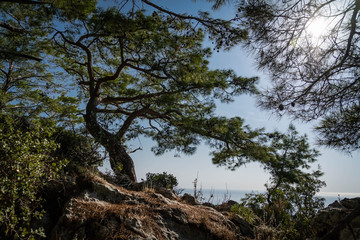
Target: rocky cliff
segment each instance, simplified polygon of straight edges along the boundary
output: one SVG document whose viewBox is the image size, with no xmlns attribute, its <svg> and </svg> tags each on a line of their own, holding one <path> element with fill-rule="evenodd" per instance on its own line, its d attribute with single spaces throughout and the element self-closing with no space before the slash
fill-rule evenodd
<svg viewBox="0 0 360 240">
<path fill-rule="evenodd" d="M 67 177 L 67 180 L 46 190 L 44 198 L 47 199 L 45 216 L 40 224 L 45 227 L 47 238 L 54 240 L 100 240 L 104 239 L 135 240 L 210 240 L 215 239 L 233 240 L 240 239 L 273 240 L 277 239 L 273 230 L 264 225 L 252 227 L 247 221 L 240 216 L 229 212 L 231 205 L 236 203 L 232 201 L 216 207 L 210 204 L 200 205 L 191 195 L 178 196 L 170 190 L 164 189 L 148 189 L 138 186 L 138 191 L 125 189 L 109 182 L 97 174 L 87 172 Z M 314 237 L 310 240 L 360 240 L 360 198 L 354 198 L 335 202 L 319 212 L 313 220 L 313 229 Z"/>
<path fill-rule="evenodd" d="M 311 240 L 360 240 L 360 198 L 348 199 L 346 198 L 340 201 L 336 201 L 324 209 L 320 210 L 317 215 L 313 220 L 313 230 L 315 237 Z"/>
<path fill-rule="evenodd" d="M 72 194 L 63 194 L 68 196 L 67 200 L 58 201 L 63 203 L 56 222 L 48 222 L 55 217 L 53 212 L 51 216 L 44 217 L 44 222 L 47 218 L 48 234 L 49 238 L 54 240 L 109 239 L 143 240 L 148 239 L 160 240 L 165 239 L 174 240 L 231 239 L 253 239 L 253 234 L 250 225 L 239 216 L 232 214 L 224 214 L 210 207 L 200 205 L 188 198 L 181 198 L 164 189 L 158 193 L 153 190 L 149 191 L 130 191 L 112 184 L 97 175 L 89 175 L 85 178 L 73 180 L 77 190 L 68 190 Z"/>
</svg>

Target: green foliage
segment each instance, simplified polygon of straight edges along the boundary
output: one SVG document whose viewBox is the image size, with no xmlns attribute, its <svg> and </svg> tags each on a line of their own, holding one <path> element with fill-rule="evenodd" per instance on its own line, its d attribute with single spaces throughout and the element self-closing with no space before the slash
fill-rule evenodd
<svg viewBox="0 0 360 240">
<path fill-rule="evenodd" d="M 51 140 L 52 131 L 50 128 L 42 126 L 39 122 L 29 120 L 25 118 L 19 119 L 15 119 L 3 114 L 0 117 L 0 154 L 2 157 L 0 163 L 0 226 L 1 238 L 12 239 L 33 239 L 37 236 L 43 236 L 43 232 L 41 228 L 37 229 L 33 229 L 31 225 L 32 221 L 36 219 L 40 219 L 44 212 L 41 209 L 41 200 L 38 196 L 38 190 L 50 181 L 57 178 L 59 172 L 66 164 L 65 160 L 60 161 L 52 157 L 51 154 L 57 147 L 56 143 Z"/>
<path fill-rule="evenodd" d="M 150 187 L 161 187 L 165 188 L 172 189 L 178 185 L 178 181 L 177 181 L 176 177 L 171 174 L 166 173 L 168 172 L 165 172 L 161 173 L 147 173 L 145 183 Z"/>
<path fill-rule="evenodd" d="M 266 150 L 259 145 L 260 132 L 243 125 L 243 120 L 239 117 L 229 119 L 215 116 L 216 101 L 228 103 L 241 94 L 257 94 L 256 85 L 258 77 L 246 78 L 237 76 L 232 70 L 210 70 L 208 59 L 211 55 L 211 50 L 202 46 L 206 30 L 198 27 L 211 19 L 204 16 L 197 25 L 187 17 L 175 16 L 168 12 L 157 11 L 148 16 L 144 10 L 125 12 L 115 8 L 99 9 L 83 21 L 82 25 L 69 23 L 68 30 L 59 30 L 52 39 L 57 52 L 57 61 L 60 67 L 68 73 L 68 78 L 78 85 L 87 103 L 85 118 L 88 130 L 93 137 L 105 147 L 114 161 L 120 161 L 112 149 L 124 147 L 127 141 L 142 135 L 152 138 L 158 145 L 152 148 L 154 154 L 162 154 L 173 149 L 178 153 L 193 154 L 201 141 L 205 141 L 215 150 L 213 154 L 215 163 L 239 166 L 246 162 L 256 160 L 265 155 Z M 123 157 L 123 170 L 133 175 L 130 170 L 130 158 Z M 228 25 L 220 20 L 211 22 L 206 26 Z"/>
<path fill-rule="evenodd" d="M 96 6 L 98 1 L 96 0 L 56 0 L 51 2 L 51 6 L 49 3 L 49 8 L 50 12 L 52 10 L 57 17 L 64 21 L 84 20 L 82 19 L 84 19 L 94 11 L 95 11 Z"/>
<path fill-rule="evenodd" d="M 252 209 L 241 204 L 236 204 L 232 206 L 230 210 L 231 212 L 239 215 L 243 217 L 247 222 L 251 224 L 255 224 L 258 218 L 257 214 L 256 216 Z"/>
<path fill-rule="evenodd" d="M 77 166 L 88 167 L 95 167 L 100 165 L 104 160 L 100 154 L 100 148 L 99 144 L 95 143 L 93 139 L 90 137 L 82 134 L 80 131 L 74 132 L 61 127 L 58 127 L 52 135 L 52 140 L 60 146 L 54 151 L 53 156 L 58 159 L 65 159 L 69 162 L 66 169 L 70 170 L 77 165 Z"/>
<path fill-rule="evenodd" d="M 256 193 L 248 194 L 243 200 L 243 206 L 249 208 L 268 225 L 277 229 L 278 235 L 278 239 L 304 239 L 311 236 L 310 228 L 311 220 L 315 215 L 318 210 L 324 206 L 324 199 L 314 196 L 326 184 L 319 179 L 323 174 L 320 170 L 310 171 L 311 164 L 315 162 L 316 158 L 320 154 L 315 150 L 310 148 L 306 136 L 299 136 L 293 125 L 290 125 L 287 133 L 283 134 L 276 132 L 268 134 L 270 141 L 269 148 L 272 155 L 271 161 L 267 161 L 263 162 L 265 170 L 269 171 L 271 175 L 270 182 L 266 184 L 266 193 L 254 194 Z"/>
<path fill-rule="evenodd" d="M 316 128 L 320 136 L 318 140 L 320 144 L 344 151 L 355 151 L 360 148 L 360 106 L 355 104 L 355 105 L 341 112 L 337 112 L 330 114 L 322 119 L 320 123 Z"/>
<path fill-rule="evenodd" d="M 52 48 L 50 39 L 56 14 L 58 24 L 60 17 L 75 20 L 75 13 L 81 8 L 73 9 L 69 7 L 75 1 L 52 1 L 59 9 L 48 3 L 24 4 L 13 1 L 1 1 L 0 6 L 0 126 L 0 153 L 1 157 L 0 168 L 0 239 L 33 239 L 44 235 L 42 228 L 33 228 L 33 222 L 41 218 L 43 214 L 42 203 L 39 192 L 50 181 L 57 179 L 59 171 L 64 168 L 67 162 L 66 157 L 75 152 L 76 146 L 84 146 L 89 143 L 78 139 L 78 144 L 73 146 L 73 150 L 64 154 L 59 149 L 55 139 L 53 127 L 60 125 L 73 127 L 81 121 L 78 116 L 78 99 L 67 96 L 65 81 L 61 78 L 61 88 L 57 81 L 59 76 L 52 68 L 50 56 Z M 88 1 L 79 1 L 79 5 L 84 5 L 83 10 L 92 6 L 86 6 Z"/>
<path fill-rule="evenodd" d="M 36 116 L 41 114 L 57 118 L 56 120 L 67 125 L 75 124 L 81 121 L 77 115 L 78 111 L 79 100 L 73 97 L 68 97 L 69 87 L 58 71 L 53 71 L 54 67 L 51 61 L 51 53 L 53 53 L 50 39 L 55 23 L 54 21 L 55 15 L 58 17 L 66 11 L 61 11 L 50 4 L 39 1 L 39 4 L 24 4 L 10 1 L 0 2 L 0 47 L 0 109 L 14 115 L 21 115 Z M 87 3 L 97 4 L 93 1 L 66 1 L 51 1 L 55 5 L 70 8 L 75 2 L 79 2 L 80 5 L 86 5 L 90 8 L 92 7 Z M 83 9 L 77 8 L 71 11 L 82 13 Z"/>
</svg>

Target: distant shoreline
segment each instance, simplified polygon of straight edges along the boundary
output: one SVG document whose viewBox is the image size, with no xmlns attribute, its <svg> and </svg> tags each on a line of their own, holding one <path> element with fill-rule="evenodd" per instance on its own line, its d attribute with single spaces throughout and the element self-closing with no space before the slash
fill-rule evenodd
<svg viewBox="0 0 360 240">
<path fill-rule="evenodd" d="M 245 197 L 245 194 L 250 193 L 263 193 L 265 190 L 237 190 L 227 189 L 229 190 L 223 189 L 202 189 L 203 198 L 205 198 L 205 202 L 209 200 L 214 204 L 220 204 L 225 201 L 230 200 L 237 201 L 235 202 L 240 202 L 241 199 Z M 341 200 L 345 198 L 351 198 L 360 197 L 360 193 L 332 192 L 319 192 L 316 196 L 325 198 L 325 207 L 337 200 Z M 186 193 L 194 195 L 194 189 L 185 188 L 182 194 Z M 211 194 L 214 196 L 211 198 Z"/>
</svg>

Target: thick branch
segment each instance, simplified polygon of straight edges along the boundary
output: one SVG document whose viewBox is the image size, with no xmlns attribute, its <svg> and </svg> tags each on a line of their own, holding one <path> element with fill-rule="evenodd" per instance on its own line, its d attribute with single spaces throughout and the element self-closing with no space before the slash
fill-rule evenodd
<svg viewBox="0 0 360 240">
<path fill-rule="evenodd" d="M 146 94 L 140 95 L 133 97 L 107 97 L 101 100 L 101 103 L 105 104 L 109 104 L 119 102 L 132 102 L 138 100 L 147 99 L 159 96 L 166 94 L 170 94 L 171 93 L 159 92 L 161 93 Z"/>
<path fill-rule="evenodd" d="M 185 88 L 174 91 L 165 91 L 161 92 L 144 94 L 132 97 L 108 97 L 101 99 L 101 101 L 100 102 L 104 104 L 109 104 L 119 102 L 132 102 L 137 100 L 148 99 L 161 96 L 164 95 L 170 95 L 185 92 L 187 92 L 193 89 L 196 89 L 196 87 L 187 87 L 189 88 Z"/>
<path fill-rule="evenodd" d="M 170 78 L 167 76 L 162 76 L 155 74 L 150 70 L 152 69 L 145 69 L 134 65 L 128 64 L 125 65 L 135 70 L 142 72 L 158 79 L 160 79 L 165 80 Z"/>
<path fill-rule="evenodd" d="M 126 62 L 122 62 L 118 67 L 116 71 L 113 75 L 104 77 L 103 78 L 99 78 L 96 85 L 96 89 L 99 90 L 102 83 L 115 80 L 118 78 L 123 68 L 126 66 Z"/>
<path fill-rule="evenodd" d="M 146 116 L 146 114 L 148 114 L 154 117 L 159 118 L 165 119 L 169 119 L 169 118 L 166 114 L 162 114 L 150 109 L 145 107 L 137 111 L 135 111 L 129 115 L 127 119 L 125 120 L 123 125 L 117 133 L 116 135 L 119 137 L 122 137 L 126 132 L 130 126 L 133 121 L 137 118 L 142 116 Z"/>
<path fill-rule="evenodd" d="M 351 18 L 350 25 L 351 23 L 351 28 L 347 44 L 347 47 L 344 55 L 342 60 L 339 64 L 340 66 L 344 63 L 346 59 L 349 55 L 353 39 L 354 35 L 355 35 L 356 29 L 357 19 L 360 8 L 360 0 L 356 0 L 355 4 L 355 8 Z"/>
<path fill-rule="evenodd" d="M 0 54 L 9 55 L 16 57 L 20 57 L 25 58 L 30 60 L 34 60 L 39 62 L 43 60 L 40 58 L 35 57 L 30 55 L 17 52 L 10 51 L 6 50 L 0 49 Z"/>
<path fill-rule="evenodd" d="M 97 92 L 93 91 L 95 90 L 95 85 L 94 87 L 95 80 L 92 63 L 93 59 L 90 49 L 80 42 L 80 41 L 82 38 L 83 37 L 88 35 L 83 35 L 82 37 L 81 36 L 77 42 L 70 41 L 70 40 L 66 38 L 62 32 L 58 31 L 55 35 L 60 34 L 64 41 L 72 45 L 77 46 L 84 50 L 87 56 L 87 60 L 86 64 L 88 73 L 89 74 L 90 90 L 90 94 L 93 98 L 94 97 L 97 95 Z"/>
<path fill-rule="evenodd" d="M 25 0 L 0 0 L 0 2 L 8 2 L 13 3 L 28 4 L 49 4 L 49 2 L 41 2 L 37 1 Z"/>
<path fill-rule="evenodd" d="M 132 113 L 123 110 L 121 109 L 96 109 L 97 114 L 98 113 L 102 113 L 117 114 L 122 114 L 129 115 Z"/>
<path fill-rule="evenodd" d="M 16 32 L 20 33 L 24 32 L 24 30 L 13 26 L 5 22 L 1 21 L 0 22 L 0 27 L 4 28 L 12 32 Z"/>
</svg>

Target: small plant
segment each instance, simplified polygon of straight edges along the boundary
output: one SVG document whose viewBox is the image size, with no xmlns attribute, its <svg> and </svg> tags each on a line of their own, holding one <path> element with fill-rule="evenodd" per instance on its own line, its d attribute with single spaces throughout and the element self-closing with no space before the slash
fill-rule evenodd
<svg viewBox="0 0 360 240">
<path fill-rule="evenodd" d="M 186 189 L 182 188 L 179 188 L 177 187 L 173 189 L 176 195 L 181 195 L 184 191 Z"/>
<path fill-rule="evenodd" d="M 176 177 L 171 174 L 166 173 L 168 172 L 165 172 L 161 173 L 147 173 L 145 182 L 148 188 L 161 187 L 169 189 L 172 189 L 178 185 L 178 181 L 177 181 Z"/>
<path fill-rule="evenodd" d="M 255 223 L 258 218 L 251 208 L 243 206 L 244 205 L 238 204 L 236 204 L 232 206 L 230 210 L 231 212 L 239 215 L 245 219 L 245 220 L 251 224 L 255 224 Z"/>
<path fill-rule="evenodd" d="M 197 201 L 202 202 L 206 199 L 204 197 L 203 194 L 202 188 L 201 185 L 199 190 L 198 188 L 198 173 L 196 178 L 195 178 L 193 183 L 194 187 L 194 197 Z"/>
<path fill-rule="evenodd" d="M 226 191 L 223 196 L 222 203 L 223 204 L 229 202 L 231 199 L 231 192 L 230 194 L 226 185 Z"/>
</svg>

